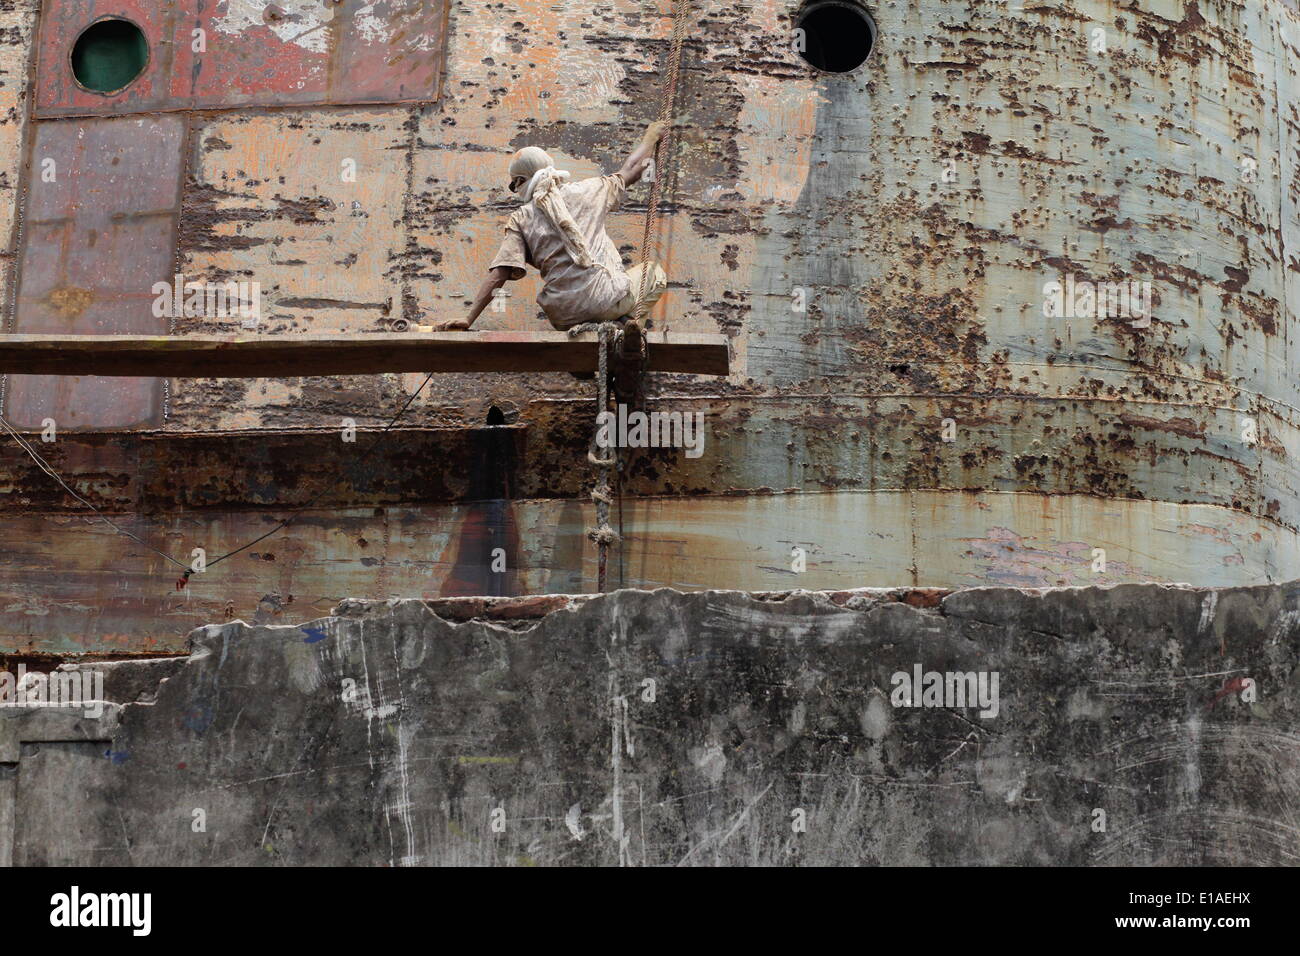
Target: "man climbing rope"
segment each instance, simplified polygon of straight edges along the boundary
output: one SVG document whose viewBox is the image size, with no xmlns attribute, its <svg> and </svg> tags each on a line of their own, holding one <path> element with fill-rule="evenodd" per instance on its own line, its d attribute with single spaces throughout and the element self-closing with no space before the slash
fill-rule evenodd
<svg viewBox="0 0 1300 956">
<path fill-rule="evenodd" d="M 648 262 L 649 280 L 643 282 L 643 265 L 624 271 L 619 253 L 604 228 L 607 214 L 621 205 L 628 187 L 639 181 L 652 161 L 655 148 L 669 126 L 666 121 L 651 123 L 642 139 L 615 174 L 569 183 L 570 173 L 555 168 L 552 158 L 540 147 L 528 146 L 514 154 L 509 167 L 509 189 L 519 197 L 523 205 L 510 216 L 505 229 L 505 238 L 489 268 L 489 274 L 477 292 L 467 318 L 443 321 L 434 327 L 440 330 L 464 330 L 470 327 L 506 281 L 523 278 L 526 264 L 533 264 L 541 274 L 544 286 L 537 300 L 553 327 L 564 331 L 586 323 L 616 320 L 649 310 L 666 289 L 666 276 L 658 263 Z"/>
</svg>

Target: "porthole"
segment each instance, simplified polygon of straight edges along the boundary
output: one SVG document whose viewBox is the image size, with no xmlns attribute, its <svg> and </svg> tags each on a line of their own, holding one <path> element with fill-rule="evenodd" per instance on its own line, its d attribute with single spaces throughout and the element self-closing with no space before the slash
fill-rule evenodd
<svg viewBox="0 0 1300 956">
<path fill-rule="evenodd" d="M 796 18 L 796 49 L 807 63 L 824 72 L 841 74 L 854 71 L 865 62 L 874 46 L 876 35 L 875 25 L 864 8 L 849 0 L 814 0 L 801 9 Z"/>
<path fill-rule="evenodd" d="M 149 58 L 148 44 L 142 30 L 135 24 L 122 18 L 105 18 L 92 23 L 78 36 L 71 53 L 71 68 L 77 83 L 84 89 L 98 93 L 111 94 L 122 91 L 143 73 Z"/>
</svg>

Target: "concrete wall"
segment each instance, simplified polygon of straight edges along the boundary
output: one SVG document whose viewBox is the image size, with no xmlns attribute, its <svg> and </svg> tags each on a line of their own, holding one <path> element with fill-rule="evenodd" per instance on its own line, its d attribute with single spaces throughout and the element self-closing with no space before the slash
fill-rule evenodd
<svg viewBox="0 0 1300 956">
<path fill-rule="evenodd" d="M 736 371 L 725 383 L 656 375 L 649 386 L 655 408 L 706 413 L 707 448 L 698 460 L 661 448 L 627 455 L 619 581 L 629 586 L 763 589 L 876 585 L 1069 585 L 1139 580 L 1241 586 L 1300 578 L 1300 354 L 1296 346 L 1297 139 L 1296 6 L 1276 0 L 1076 0 L 1050 7 L 938 0 L 870 2 L 880 39 L 868 64 L 846 77 L 815 73 L 791 49 L 791 2 L 695 3 L 681 86 L 683 126 L 661 252 L 674 283 L 653 318 L 659 328 L 727 333 Z M 193 278 L 258 280 L 266 297 L 262 334 L 382 330 L 391 319 L 457 314 L 491 258 L 509 205 L 501 168 L 510 150 L 537 142 L 579 176 L 613 168 L 655 111 L 670 37 L 669 4 L 425 3 L 415 31 L 354 0 L 336 6 L 341 23 L 378 15 L 374 34 L 388 61 L 442 63 L 441 83 L 392 84 L 388 103 L 321 81 L 309 103 L 286 78 L 319 62 L 372 63 L 343 26 L 284 41 L 322 18 L 315 4 L 228 4 L 207 63 L 229 79 L 221 42 L 271 51 L 245 87 L 227 93 L 185 58 L 156 58 L 146 92 L 122 94 L 118 119 L 67 90 L 61 47 L 80 18 L 109 9 L 109 0 L 6 0 L 0 9 L 0 233 L 12 222 L 5 329 L 126 330 L 148 324 L 149 287 L 176 269 Z M 343 418 L 380 425 L 420 381 L 416 375 L 321 379 L 55 382 L 10 376 L 4 412 L 27 428 L 53 416 L 64 437 L 40 449 L 81 494 L 177 558 L 242 545 L 343 475 L 302 522 L 175 592 L 173 568 L 94 523 L 11 444 L 0 450 L 0 647 L 36 651 L 176 649 L 187 628 L 210 620 L 274 618 L 292 604 L 322 612 L 344 598 L 586 591 L 596 583 L 585 448 L 592 418 L 589 388 L 563 375 L 440 375 L 413 405 L 408 422 L 363 469 L 338 434 Z M 1120 318 L 1045 318 L 1043 284 L 1066 277 L 1153 283 L 1154 323 L 1143 330 Z M 532 276 L 483 328 L 538 329 Z M 630 262 L 637 251 L 646 193 L 641 186 L 609 228 Z M 157 331 L 236 331 L 237 320 L 181 317 Z M 104 261 L 112 289 L 70 278 L 68 268 Z M 508 427 L 479 431 L 492 404 L 506 411 Z M 69 175 L 51 184 L 39 177 L 46 157 Z M 791 547 L 807 552 L 807 570 L 795 576 Z M 493 549 L 507 552 L 508 572 L 491 571 Z M 795 290 L 807 290 L 808 311 L 791 310 Z"/>
<path fill-rule="evenodd" d="M 107 672 L 105 696 L 116 702 L 97 721 L 46 711 L 0 710 L 0 851 L 17 863 L 90 864 L 432 865 L 1167 864 L 1295 865 L 1300 859 L 1295 793 L 1300 780 L 1300 585 L 1218 590 L 1124 585 L 1106 589 L 803 592 L 780 594 L 621 591 L 608 596 L 345 603 L 335 614 L 296 626 L 213 625 L 193 632 L 189 658 L 80 665 Z M 893 674 L 922 671 L 998 673 L 998 713 L 986 718 L 974 706 L 896 707 Z"/>
</svg>

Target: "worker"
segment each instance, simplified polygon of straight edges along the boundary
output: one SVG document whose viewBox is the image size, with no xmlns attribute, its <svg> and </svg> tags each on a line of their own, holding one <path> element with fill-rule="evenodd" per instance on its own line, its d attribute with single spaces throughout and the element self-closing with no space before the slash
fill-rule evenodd
<svg viewBox="0 0 1300 956">
<path fill-rule="evenodd" d="M 523 202 L 506 223 L 505 236 L 466 318 L 447 320 L 434 327 L 440 330 L 468 330 L 505 282 L 524 277 L 526 263 L 536 266 L 544 284 L 537 300 L 554 329 L 567 330 L 592 322 L 615 321 L 635 315 L 640 304 L 650 308 L 666 289 L 666 275 L 658 263 L 649 262 L 650 276 L 643 286 L 641 265 L 625 272 L 618 251 L 605 230 L 606 215 L 621 205 L 628 187 L 638 182 L 652 162 L 655 148 L 669 125 L 661 121 L 651 124 L 638 145 L 615 174 L 569 183 L 570 173 L 556 169 L 552 157 L 539 147 L 528 146 L 515 153 L 509 165 L 509 189 Z"/>
</svg>

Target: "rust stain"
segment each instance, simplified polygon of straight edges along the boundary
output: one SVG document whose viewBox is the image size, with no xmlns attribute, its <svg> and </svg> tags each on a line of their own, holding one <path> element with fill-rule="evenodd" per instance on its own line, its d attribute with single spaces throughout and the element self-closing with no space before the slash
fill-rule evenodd
<svg viewBox="0 0 1300 956">
<path fill-rule="evenodd" d="M 96 299 L 93 290 L 74 287 L 64 287 L 51 290 L 47 296 L 46 301 L 51 309 L 64 318 L 76 318 Z"/>
</svg>

